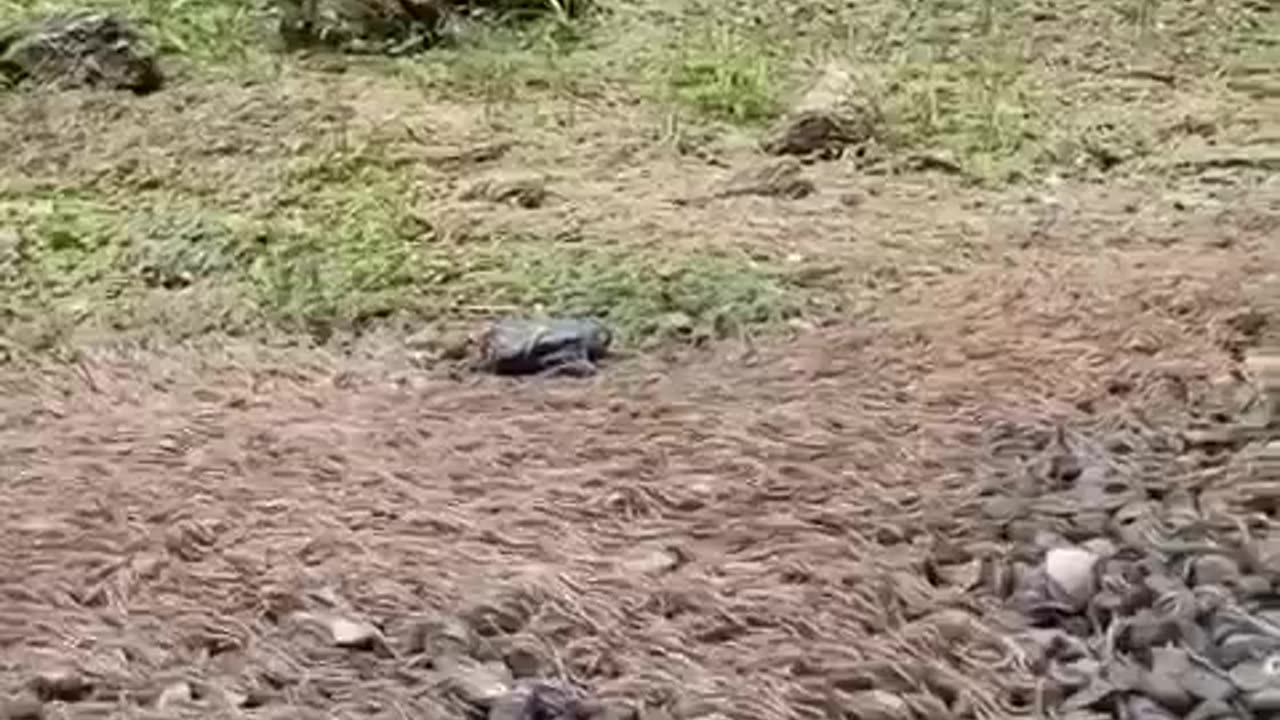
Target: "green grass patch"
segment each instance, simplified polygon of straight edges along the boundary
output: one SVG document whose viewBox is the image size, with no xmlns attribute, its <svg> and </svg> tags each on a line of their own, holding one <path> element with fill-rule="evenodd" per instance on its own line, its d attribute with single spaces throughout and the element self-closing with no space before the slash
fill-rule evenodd
<svg viewBox="0 0 1280 720">
<path fill-rule="evenodd" d="M 665 316 L 679 313 L 705 335 L 731 334 L 788 317 L 801 309 L 800 289 L 745 257 L 527 237 L 479 238 L 446 242 L 375 193 L 336 197 L 284 218 L 254 220 L 191 206 L 137 203 L 127 208 L 65 196 L 0 202 L 0 220 L 13 230 L 0 248 L 0 288 L 7 322 L 32 321 L 70 336 L 80 326 L 179 338 L 212 331 L 246 333 L 268 329 L 301 332 L 323 340 L 337 333 L 359 332 L 392 315 L 435 319 L 490 314 L 542 312 L 597 315 L 611 322 L 625 338 L 639 342 L 659 331 Z"/>
<path fill-rule="evenodd" d="M 774 118 L 783 110 L 781 77 L 775 59 L 762 43 L 728 29 L 714 28 L 681 44 L 679 51 L 673 57 L 667 80 L 672 99 L 708 119 L 746 125 L 759 125 Z"/>
</svg>

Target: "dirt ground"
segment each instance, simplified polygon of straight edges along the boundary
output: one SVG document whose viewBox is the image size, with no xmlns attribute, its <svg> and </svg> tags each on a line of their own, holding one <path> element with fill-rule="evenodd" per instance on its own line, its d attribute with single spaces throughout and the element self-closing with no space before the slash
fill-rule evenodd
<svg viewBox="0 0 1280 720">
<path fill-rule="evenodd" d="M 804 332 L 791 344 L 728 344 L 673 356 L 622 359 L 593 380 L 543 382 L 459 379 L 418 371 L 389 354 L 357 360 L 234 345 L 99 356 L 5 370 L 0 462 L 5 482 L 0 683 L 14 694 L 11 717 L 34 717 L 37 696 L 47 717 L 442 717 L 473 713 L 488 690 L 463 672 L 503 658 L 523 674 L 573 680 L 601 704 L 592 712 L 667 717 L 1009 717 L 1032 714 L 1037 670 L 1009 637 L 996 568 L 1026 554 L 1030 540 L 983 515 L 989 497 L 1013 495 L 999 436 L 1067 427 L 1178 437 L 1239 367 L 1243 347 L 1259 342 L 1255 285 L 1274 264 L 1238 225 L 1233 241 L 1095 255 L 1027 250 L 1014 264 L 935 278 L 872 317 Z M 1275 206 L 1231 207 L 1232 215 L 1274 227 Z M 466 646 L 462 671 L 441 648 L 440 633 Z M 1052 504 L 1032 526 L 1056 529 Z M 462 640 L 442 630 L 461 622 Z"/>
<path fill-rule="evenodd" d="M 1048 177 L 991 190 L 945 170 L 895 173 L 854 160 L 803 165 L 811 194 L 720 193 L 774 161 L 732 137 L 675 149 L 625 110 L 502 129 L 479 106 L 432 102 L 393 84 L 289 73 L 275 86 L 207 81 L 126 103 L 87 91 L 5 100 L 1 199 L 99 193 L 117 203 L 161 203 L 171 192 L 218 199 L 245 216 L 287 214 L 299 154 L 333 141 L 333 157 L 406 178 L 397 207 L 457 245 L 515 232 L 558 241 L 581 233 L 634 249 L 738 253 L 783 272 L 810 303 L 780 330 L 642 352 L 629 347 L 592 379 L 512 380 L 471 375 L 421 358 L 393 328 L 338 351 L 280 347 L 252 337 L 81 347 L 61 354 L 26 350 L 30 308 L 7 315 L 0 395 L 0 718 L 482 718 L 497 720 L 885 720 L 1040 717 L 1276 717 L 1271 675 L 1250 685 L 1231 673 L 1280 656 L 1280 617 L 1272 617 L 1280 573 L 1280 502 L 1266 453 L 1280 438 L 1260 368 L 1245 361 L 1280 340 L 1280 192 L 1274 165 L 1199 150 L 1131 175 Z M 1046 580 L 1046 556 L 1083 546 L 1099 564 L 1083 600 Z M 468 202 L 467 188 L 532 173 L 550 188 L 547 203 Z M 204 316 L 212 306 L 165 288 L 129 322 Z M 1175 650 L 1232 684 L 1226 691 L 1161 667 Z M 1262 649 L 1237 658 L 1223 648 L 1244 624 Z"/>
</svg>

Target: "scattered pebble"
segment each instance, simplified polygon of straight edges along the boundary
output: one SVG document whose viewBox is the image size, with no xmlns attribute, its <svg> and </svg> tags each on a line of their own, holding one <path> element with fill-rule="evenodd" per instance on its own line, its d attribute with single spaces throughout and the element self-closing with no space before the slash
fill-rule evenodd
<svg viewBox="0 0 1280 720">
<path fill-rule="evenodd" d="M 1061 592 L 1066 602 L 1077 608 L 1086 605 L 1095 592 L 1094 569 L 1099 559 L 1097 555 L 1084 549 L 1073 547 L 1059 547 L 1048 551 L 1045 560 L 1045 570 L 1049 578 Z"/>
</svg>

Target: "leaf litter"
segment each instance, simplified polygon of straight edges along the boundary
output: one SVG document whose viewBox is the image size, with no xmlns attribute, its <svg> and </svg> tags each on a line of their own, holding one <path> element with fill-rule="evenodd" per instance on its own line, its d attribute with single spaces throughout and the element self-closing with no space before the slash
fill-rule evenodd
<svg viewBox="0 0 1280 720">
<path fill-rule="evenodd" d="M 635 357 L 588 383 L 439 378 L 379 364 L 238 347 L 91 355 L 73 367 L 40 364 L 3 370 L 0 470 L 7 488 L 0 524 L 0 686 L 10 715 L 120 716 L 612 718 L 777 718 L 1262 717 L 1280 697 L 1280 620 L 1272 600 L 1277 578 L 1274 387 L 1235 351 L 1241 338 L 1229 319 L 1248 305 L 1239 267 L 1202 262 L 1161 273 L 1138 261 L 1081 287 L 1085 259 L 1000 270 L 1000 284 L 978 273 L 930 285 L 926 300 L 947 313 L 908 313 L 755 351 L 749 364 L 732 354 L 678 364 Z"/>
</svg>

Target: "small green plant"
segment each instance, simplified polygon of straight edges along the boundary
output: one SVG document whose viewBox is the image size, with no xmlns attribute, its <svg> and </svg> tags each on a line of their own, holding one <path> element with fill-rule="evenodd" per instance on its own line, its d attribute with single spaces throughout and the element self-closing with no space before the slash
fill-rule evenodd
<svg viewBox="0 0 1280 720">
<path fill-rule="evenodd" d="M 708 118 L 740 124 L 756 124 L 774 118 L 781 110 L 779 78 L 772 59 L 762 47 L 739 37 L 730 30 L 718 30 L 711 33 L 704 43 L 694 46 L 679 56 L 669 76 L 669 84 L 675 100 Z"/>
</svg>

